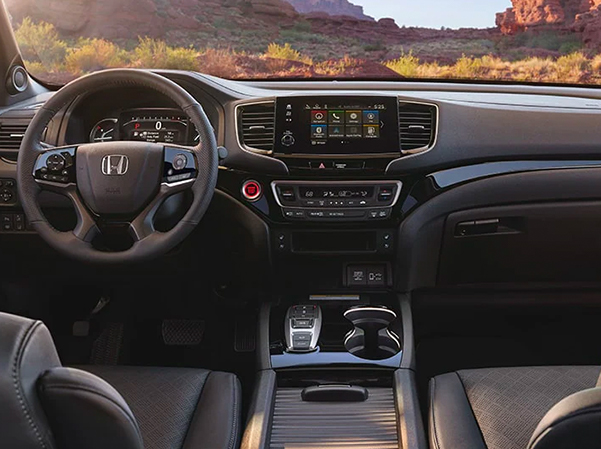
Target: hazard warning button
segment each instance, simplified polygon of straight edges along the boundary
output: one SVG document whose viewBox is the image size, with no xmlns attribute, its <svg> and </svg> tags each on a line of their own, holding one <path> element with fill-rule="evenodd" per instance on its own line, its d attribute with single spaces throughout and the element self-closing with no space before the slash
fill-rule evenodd
<svg viewBox="0 0 601 449">
<path fill-rule="evenodd" d="M 316 170 L 322 170 L 333 169 L 334 167 L 333 161 L 324 160 L 320 160 L 318 161 L 310 161 L 310 168 Z"/>
</svg>

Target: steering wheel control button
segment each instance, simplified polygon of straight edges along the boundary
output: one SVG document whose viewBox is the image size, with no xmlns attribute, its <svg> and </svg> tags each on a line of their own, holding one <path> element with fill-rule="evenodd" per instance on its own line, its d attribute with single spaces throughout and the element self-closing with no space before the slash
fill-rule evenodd
<svg viewBox="0 0 601 449">
<path fill-rule="evenodd" d="M 2 214 L 1 218 L 1 222 L 2 230 L 5 231 L 12 231 L 13 229 L 13 215 L 11 214 Z"/>
<path fill-rule="evenodd" d="M 186 155 L 182 153 L 178 153 L 174 158 L 172 162 L 173 169 L 176 170 L 183 170 L 187 165 L 188 160 Z"/>
<path fill-rule="evenodd" d="M 3 203 L 8 203 L 12 202 L 14 198 L 14 194 L 12 190 L 5 188 L 3 188 L 0 192 L 0 199 L 1 197 Z"/>
<path fill-rule="evenodd" d="M 180 182 L 194 178 L 197 174 L 195 158 L 192 152 L 188 152 L 179 148 L 165 147 L 164 150 L 164 162 L 163 181 L 170 183 Z"/>
<path fill-rule="evenodd" d="M 65 166 L 66 162 L 64 157 L 60 154 L 53 154 L 48 157 L 48 158 L 46 162 L 46 166 L 50 171 L 57 172 L 62 171 Z"/>
<path fill-rule="evenodd" d="M 22 213 L 7 213 L 5 214 L 0 214 L 0 232 L 5 233 L 23 232 L 27 231 L 27 227 L 25 215 Z"/>
<path fill-rule="evenodd" d="M 75 182 L 74 159 L 76 149 L 74 148 L 63 148 L 54 150 L 50 150 L 40 155 L 37 160 L 34 169 L 34 178 L 44 181 L 62 184 L 67 184 L 71 182 Z"/>
<path fill-rule="evenodd" d="M 260 199 L 262 195 L 262 189 L 261 185 L 258 181 L 252 180 L 248 180 L 243 183 L 242 189 L 242 194 L 245 199 L 250 202 L 254 202 Z"/>
</svg>

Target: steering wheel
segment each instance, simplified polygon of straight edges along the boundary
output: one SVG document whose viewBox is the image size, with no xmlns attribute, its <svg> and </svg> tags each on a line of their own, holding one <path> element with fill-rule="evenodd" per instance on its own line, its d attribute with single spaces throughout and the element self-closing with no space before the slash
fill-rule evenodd
<svg viewBox="0 0 601 449">
<path fill-rule="evenodd" d="M 214 132 L 200 104 L 185 90 L 167 78 L 145 71 L 130 69 L 114 69 L 83 76 L 60 89 L 37 113 L 26 131 L 19 152 L 17 168 L 17 182 L 20 201 L 32 227 L 50 245 L 67 256 L 95 263 L 124 263 L 148 260 L 168 252 L 185 238 L 201 220 L 212 198 L 216 184 L 218 169 L 218 152 Z M 97 92 L 112 87 L 151 89 L 171 99 L 190 119 L 190 126 L 195 126 L 200 135 L 199 144 L 193 147 L 134 141 L 117 141 L 48 148 L 41 143 L 43 132 L 57 112 L 81 95 Z M 67 196 L 73 202 L 78 223 L 73 230 L 65 232 L 55 229 L 42 213 L 38 198 L 43 189 Z M 188 210 L 180 221 L 167 232 L 158 232 L 154 226 L 154 218 L 165 198 L 188 189 L 192 192 L 193 198 Z M 98 224 L 102 221 L 126 223 L 134 245 L 123 251 L 103 251 L 95 248 L 91 243 L 100 231 Z"/>
</svg>

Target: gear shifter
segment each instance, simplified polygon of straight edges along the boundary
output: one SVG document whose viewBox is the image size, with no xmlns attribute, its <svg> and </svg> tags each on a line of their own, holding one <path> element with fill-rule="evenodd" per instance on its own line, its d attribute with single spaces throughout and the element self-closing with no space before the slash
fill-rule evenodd
<svg viewBox="0 0 601 449">
<path fill-rule="evenodd" d="M 320 307 L 316 305 L 294 305 L 289 308 L 286 314 L 285 323 L 285 333 L 287 352 L 311 352 L 316 350 L 322 323 L 322 316 Z"/>
<path fill-rule="evenodd" d="M 396 314 L 391 310 L 382 306 L 357 306 L 347 310 L 344 315 L 355 327 L 346 335 L 344 344 L 347 350 L 352 354 L 358 357 L 371 360 L 379 360 L 391 357 L 398 353 L 401 349 L 400 339 L 393 331 L 389 330 L 389 326 L 396 318 Z"/>
</svg>

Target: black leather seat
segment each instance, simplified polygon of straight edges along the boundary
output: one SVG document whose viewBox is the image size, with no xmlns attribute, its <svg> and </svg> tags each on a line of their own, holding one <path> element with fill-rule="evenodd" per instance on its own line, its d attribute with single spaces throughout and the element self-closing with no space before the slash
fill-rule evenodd
<svg viewBox="0 0 601 449">
<path fill-rule="evenodd" d="M 128 367 L 122 366 L 87 366 L 80 369 L 62 367 L 49 332 L 41 322 L 0 313 L 0 447 L 24 449 L 101 449 L 111 448 L 128 449 L 178 449 L 182 448 L 231 449 L 238 447 L 240 431 L 240 387 L 238 379 L 232 374 L 197 369 Z"/>
<path fill-rule="evenodd" d="M 600 382 L 601 366 L 558 366 L 554 367 L 529 367 L 464 370 L 435 377 L 430 383 L 429 431 L 431 449 L 534 449 L 563 448 L 584 449 L 601 447 L 601 388 L 596 388 Z"/>
</svg>

